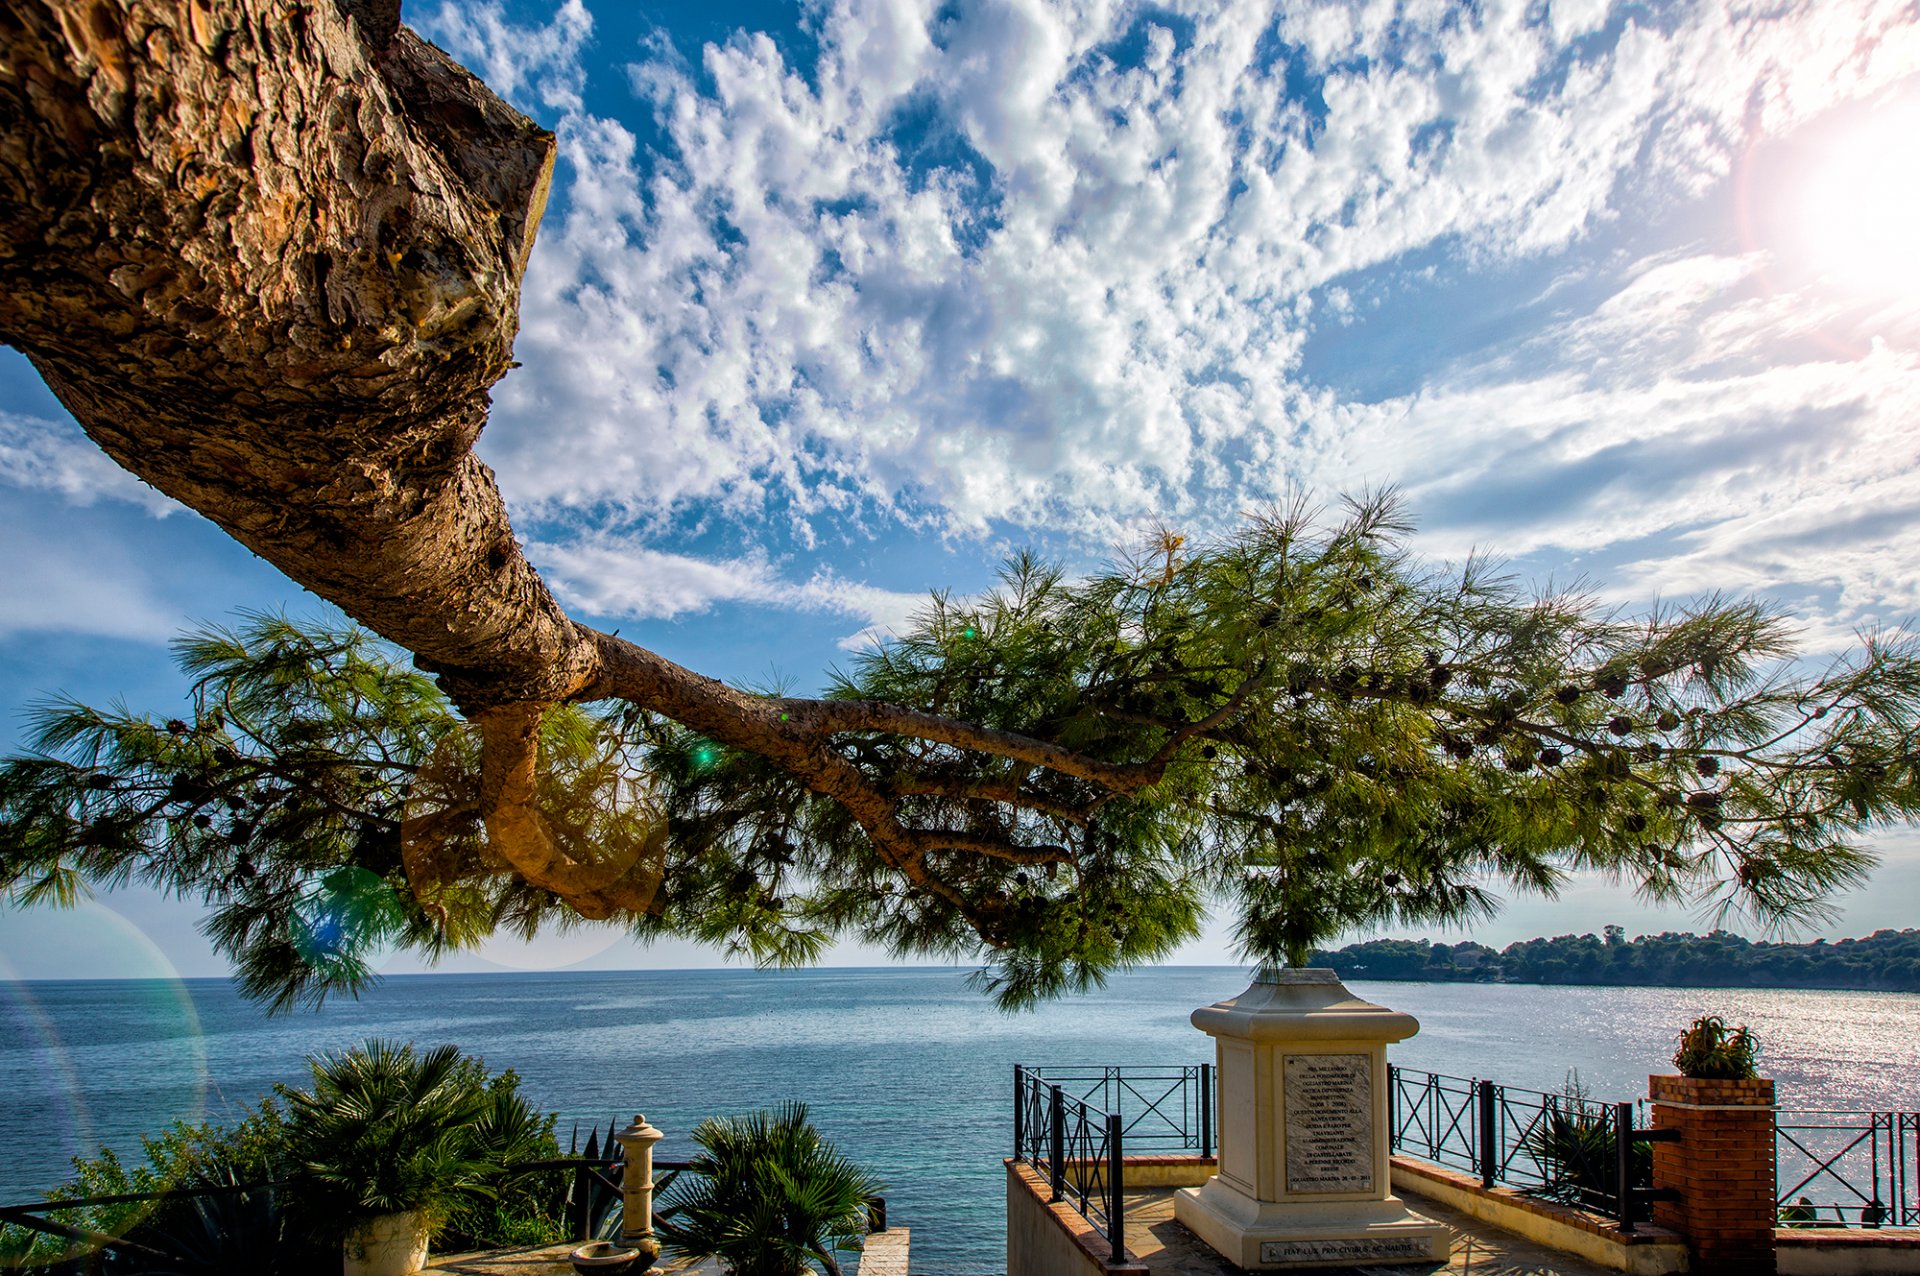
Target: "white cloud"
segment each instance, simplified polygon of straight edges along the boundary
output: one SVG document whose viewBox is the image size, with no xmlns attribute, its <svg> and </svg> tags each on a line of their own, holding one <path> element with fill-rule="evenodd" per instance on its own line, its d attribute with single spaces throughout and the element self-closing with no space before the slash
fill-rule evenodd
<svg viewBox="0 0 1920 1276">
<path fill-rule="evenodd" d="M 499 0 L 463 4 L 445 0 L 436 11 L 425 15 L 407 14 L 410 22 L 499 93 L 526 110 L 546 109 L 575 112 L 581 110 L 585 73 L 579 58 L 592 33 L 591 17 L 581 0 L 562 0 L 551 22 L 542 27 L 526 27 L 509 22 Z"/>
<path fill-rule="evenodd" d="M 161 518 L 183 508 L 114 463 L 70 421 L 62 422 L 0 410 L 0 483 L 22 489 L 54 492 L 76 506 L 89 506 L 102 499 L 124 501 L 141 507 Z"/>
<path fill-rule="evenodd" d="M 821 17 L 819 65 L 789 67 L 771 40 L 746 34 L 704 51 L 699 72 L 657 49 L 631 69 L 671 143 L 670 155 L 641 155 L 628 128 L 575 114 L 562 119 L 570 209 L 536 254 L 521 350 L 530 367 L 505 388 L 489 445 L 515 498 L 539 506 L 618 505 L 635 517 L 711 500 L 745 511 L 779 499 L 799 516 L 919 502 L 952 528 L 983 528 L 993 519 L 1107 535 L 1114 511 L 1191 510 L 1224 481 L 1217 454 L 1237 442 L 1264 457 L 1294 393 L 1306 294 L 1343 274 L 1454 240 L 1487 257 L 1557 249 L 1611 216 L 1649 146 L 1668 172 L 1721 171 L 1742 139 L 1726 127 L 1758 86 L 1771 90 L 1769 124 L 1777 129 L 1891 74 L 1835 51 L 1899 16 L 1880 7 L 1729 19 L 1710 6 L 1679 8 L 1666 31 L 1631 20 L 1612 48 L 1576 51 L 1561 43 L 1592 31 L 1604 9 L 1573 5 L 1542 28 L 1519 6 L 1358 11 L 1343 3 L 1293 11 L 1278 25 L 1323 75 L 1324 119 L 1285 97 L 1285 67 L 1257 57 L 1272 14 L 1249 8 L 1184 18 L 1184 40 L 1119 5 L 1049 6 L 1003 0 L 934 23 L 930 6 L 838 4 Z M 491 68 L 506 37 L 495 9 L 459 28 Z M 520 44 L 555 51 L 582 19 L 571 9 Z M 1107 51 L 1140 20 L 1147 56 L 1122 68 Z M 574 447 L 549 447 L 556 418 L 570 425 Z M 516 62 L 502 72 L 511 88 L 529 76 Z M 919 122 L 889 130 L 900 110 Z"/>
<path fill-rule="evenodd" d="M 1351 3 L 1144 12 L 1124 3 L 839 1 L 812 14 L 819 60 L 791 66 L 772 40 L 745 32 L 690 57 L 654 37 L 624 70 L 654 130 L 588 114 L 578 104 L 588 18 L 573 4 L 544 29 L 512 29 L 493 6 L 437 19 L 445 38 L 508 88 L 558 104 L 564 195 L 527 278 L 518 372 L 502 385 L 484 447 L 521 519 L 662 546 L 689 519 L 813 547 L 829 526 L 1109 541 L 1145 517 L 1205 532 L 1294 485 L 1328 492 L 1393 482 L 1414 493 L 1439 553 L 1482 543 L 1538 558 L 1609 562 L 1627 589 L 1812 588 L 1835 623 L 1914 597 L 1900 515 L 1914 475 L 1915 307 L 1898 301 L 1870 317 L 1851 302 L 1769 282 L 1765 246 L 1710 250 L 1652 225 L 1715 190 L 1742 155 L 1900 81 L 1920 53 L 1912 7 L 1878 0 L 1801 0 L 1754 11 L 1698 2 L 1624 11 L 1592 0 L 1550 6 Z M 1545 324 L 1459 365 L 1396 349 L 1420 392 L 1369 402 L 1320 382 L 1310 341 L 1320 327 L 1366 342 L 1370 315 L 1392 315 L 1409 280 L 1550 263 L 1557 280 L 1532 306 Z M 654 616 L 791 595 L 770 561 L 619 556 L 569 529 L 543 563 L 582 606 Z M 622 569 L 659 573 L 630 589 L 595 578 Z M 1608 261 L 1600 237 L 1643 259 Z"/>
<path fill-rule="evenodd" d="M 1582 316 L 1546 327 L 1514 355 L 1459 369 L 1415 395 L 1362 406 L 1323 401 L 1309 430 L 1319 470 L 1347 488 L 1381 480 L 1388 455 L 1424 519 L 1423 548 L 1455 558 L 1485 546 L 1541 564 L 1606 565 L 1606 592 L 1624 602 L 1717 591 L 1790 596 L 1805 594 L 1810 637 L 1821 646 L 1841 645 L 1856 627 L 1920 616 L 1920 476 L 1920 352 L 1862 339 L 1880 317 L 1810 293 L 1770 294 L 1760 287 L 1761 259 L 1699 256 L 1642 263 L 1619 290 Z"/>
<path fill-rule="evenodd" d="M 525 551 L 564 603 L 587 613 L 610 618 L 673 619 L 730 604 L 792 608 L 855 618 L 862 628 L 840 641 L 844 649 L 859 649 L 875 638 L 900 631 L 927 602 L 927 596 L 887 590 L 848 580 L 823 565 L 800 583 L 782 577 L 777 566 L 762 556 L 710 559 L 662 551 L 622 538 L 600 534 L 562 543 L 534 542 Z"/>
</svg>

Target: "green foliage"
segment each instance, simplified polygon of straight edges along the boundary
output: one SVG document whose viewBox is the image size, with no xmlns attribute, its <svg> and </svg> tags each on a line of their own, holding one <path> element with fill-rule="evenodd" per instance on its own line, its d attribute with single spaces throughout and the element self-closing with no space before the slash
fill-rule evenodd
<svg viewBox="0 0 1920 1276">
<path fill-rule="evenodd" d="M 1695 1078 L 1739 1080 L 1752 1079 L 1758 1075 L 1759 1044 L 1745 1025 L 1729 1030 L 1721 1016 L 1701 1016 L 1680 1034 L 1680 1045 L 1672 1060 L 1683 1076 Z"/>
<path fill-rule="evenodd" d="M 1344 977 L 1462 982 L 1517 982 L 1582 985 L 1834 989 L 1920 991 L 1920 930 L 1881 930 L 1867 937 L 1797 943 L 1748 939 L 1724 930 L 1702 935 L 1668 932 L 1627 939 L 1618 927 L 1608 927 L 1609 936 L 1567 935 L 1518 941 L 1500 952 L 1470 941 L 1452 946 L 1450 963 L 1436 960 L 1426 940 L 1381 939 L 1313 953 L 1313 964 L 1332 967 Z"/>
<path fill-rule="evenodd" d="M 455 1201 L 464 1195 L 489 1195 L 492 1170 L 475 1133 L 485 1117 L 497 1109 L 481 1064 L 444 1045 L 416 1053 L 413 1047 L 375 1039 L 345 1053 L 324 1055 L 309 1062 L 314 1084 L 308 1091 L 282 1090 L 288 1109 L 288 1150 L 297 1168 L 299 1188 L 345 1232 L 384 1214 L 414 1210 L 425 1211 L 436 1225 L 445 1221 Z"/>
<path fill-rule="evenodd" d="M 462 1194 L 452 1201 L 441 1242 L 460 1249 L 549 1244 L 568 1238 L 563 1211 L 563 1192 L 555 1192 L 551 1176 L 506 1173 L 508 1165 L 556 1159 L 562 1155 L 555 1134 L 556 1114 L 536 1112 L 520 1093 L 518 1075 L 511 1068 L 488 1080 L 485 1099 L 469 1132 L 471 1154 L 489 1168 L 480 1176 L 483 1194 Z"/>
<path fill-rule="evenodd" d="M 22 903 L 71 904 L 88 883 L 115 886 L 137 880 L 208 906 L 204 932 L 233 961 L 240 989 L 277 1009 L 319 1004 L 330 991 L 355 992 L 373 978 L 373 961 L 392 946 L 417 948 L 430 958 L 502 929 L 529 936 L 544 924 L 573 925 L 578 917 L 489 858 L 477 809 L 477 751 L 469 730 L 432 682 L 358 628 L 294 623 L 276 615 L 249 615 L 238 629 L 206 628 L 175 643 L 176 660 L 194 680 L 188 717 L 143 716 L 56 700 L 36 710 L 32 752 L 0 764 L 0 889 Z M 541 791 L 557 837 L 566 847 L 614 843 L 650 817 L 641 805 L 610 796 L 630 783 L 624 746 L 602 718 L 566 706 L 551 713 L 543 731 Z M 410 882 L 400 834 L 409 815 L 429 816 L 414 827 L 445 882 Z"/>
<path fill-rule="evenodd" d="M 808 962 L 839 936 L 910 954 L 987 959 L 981 982 L 1009 1007 L 1099 982 L 1109 970 L 1166 956 L 1218 904 L 1252 958 L 1297 963 L 1351 926 L 1468 924 L 1493 912 L 1505 892 L 1553 894 L 1573 869 L 1597 869 L 1654 899 L 1790 926 L 1822 920 L 1833 892 L 1860 882 L 1873 861 L 1865 835 L 1920 814 L 1920 652 L 1908 635 L 1877 635 L 1817 676 L 1794 664 L 1788 622 L 1761 604 L 1713 597 L 1624 618 L 1581 590 L 1529 592 L 1476 559 L 1452 570 L 1421 565 L 1395 500 L 1369 496 L 1326 521 L 1301 504 L 1254 517 L 1230 539 L 1196 547 L 1167 532 L 1144 552 L 1080 579 L 1024 554 L 1007 563 L 998 587 L 972 600 L 937 595 L 904 634 L 861 655 L 814 701 L 764 691 L 764 733 L 675 723 L 628 705 L 551 711 L 541 737 L 540 813 L 583 864 L 668 822 L 665 880 L 647 913 L 615 919 L 640 937 L 687 936 L 770 965 Z M 70 901 L 86 882 L 144 880 L 208 903 L 210 936 L 234 959 L 244 988 L 283 1005 L 362 985 L 383 944 L 438 952 L 504 928 L 525 936 L 581 919 L 556 897 L 517 878 L 489 849 L 477 815 L 477 743 L 435 687 L 359 633 L 256 617 L 240 630 L 198 633 L 178 648 L 195 681 L 193 714 L 166 722 L 60 702 L 42 711 L 33 752 L 0 766 L 0 885 L 16 900 Z M 831 760 L 874 796 L 857 811 L 812 789 L 779 760 L 788 745 Z"/>
<path fill-rule="evenodd" d="M 243 1193 L 84 1205 L 53 1214 L 54 1221 L 102 1235 L 120 1237 L 189 1258 L 188 1270 L 215 1273 L 243 1270 L 274 1276 L 311 1276 L 338 1271 L 338 1242 L 358 1221 L 397 1209 L 422 1207 L 443 1219 L 442 1240 L 466 1247 L 552 1243 L 565 1239 L 561 1197 L 551 1176 L 507 1173 L 510 1165 L 558 1158 L 554 1113 L 536 1113 L 519 1092 L 520 1078 L 511 1068 L 489 1077 L 481 1060 L 462 1057 L 450 1046 L 417 1053 L 412 1047 L 374 1041 L 344 1054 L 309 1059 L 315 1085 L 307 1092 L 280 1089 L 286 1108 L 269 1099 L 235 1125 L 177 1123 L 157 1136 L 142 1139 L 144 1161 L 130 1166 L 110 1149 L 75 1161 L 75 1178 L 48 1196 L 55 1200 L 162 1194 L 206 1187 L 245 1186 Z M 0 1227 L 0 1268 L 51 1268 L 87 1258 L 93 1247 L 8 1225 Z"/>
<path fill-rule="evenodd" d="M 1546 1181 L 1538 1194 L 1585 1208 L 1604 1202 L 1615 1192 L 1615 1128 L 1609 1106 L 1592 1100 L 1575 1071 L 1570 1073 L 1560 1095 L 1546 1095 L 1541 1117 L 1528 1131 L 1522 1141 Z M 1652 1181 L 1652 1146 L 1638 1140 L 1631 1147 L 1629 1169 L 1631 1187 L 1649 1187 Z"/>
<path fill-rule="evenodd" d="M 315 1221 L 270 1185 L 288 1172 L 285 1116 L 270 1099 L 236 1125 L 176 1123 L 160 1134 L 141 1139 L 144 1160 L 130 1166 L 109 1148 L 92 1158 L 74 1158 L 75 1177 L 48 1196 L 52 1201 L 133 1195 L 160 1195 L 160 1199 L 82 1205 L 48 1215 L 52 1221 L 100 1235 L 118 1237 L 186 1257 L 185 1270 L 210 1273 L 245 1270 L 268 1276 L 306 1276 L 338 1267 L 304 1261 L 311 1248 L 302 1242 Z M 98 1262 L 92 1246 L 10 1225 L 0 1229 L 0 1269 L 57 1270 L 64 1264 L 81 1267 Z M 195 1189 L 246 1185 L 250 1191 L 205 1196 L 163 1195 Z"/>
<path fill-rule="evenodd" d="M 834 1249 L 856 1248 L 866 1229 L 867 1201 L 884 1186 L 825 1142 L 810 1122 L 804 1104 L 790 1102 L 737 1117 L 708 1119 L 696 1126 L 691 1136 L 701 1150 L 663 1195 L 659 1212 L 664 1238 L 681 1252 L 699 1257 L 718 1256 L 736 1276 L 798 1276 L 818 1265 L 831 1276 L 840 1276 Z"/>
</svg>

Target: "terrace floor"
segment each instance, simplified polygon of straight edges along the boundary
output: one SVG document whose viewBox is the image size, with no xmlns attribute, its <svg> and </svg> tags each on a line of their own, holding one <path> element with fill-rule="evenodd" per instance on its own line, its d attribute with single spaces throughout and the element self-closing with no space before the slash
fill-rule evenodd
<svg viewBox="0 0 1920 1276">
<path fill-rule="evenodd" d="M 1344 1266 L 1313 1269 L 1331 1276 L 1503 1276 L 1618 1276 L 1602 1267 L 1531 1242 L 1427 1198 L 1405 1192 L 1406 1203 L 1417 1212 L 1451 1227 L 1455 1237 L 1448 1263 Z M 1243 1270 L 1219 1256 L 1173 1218 L 1173 1187 L 1126 1194 L 1126 1239 L 1129 1250 L 1156 1276 L 1235 1276 Z"/>
</svg>

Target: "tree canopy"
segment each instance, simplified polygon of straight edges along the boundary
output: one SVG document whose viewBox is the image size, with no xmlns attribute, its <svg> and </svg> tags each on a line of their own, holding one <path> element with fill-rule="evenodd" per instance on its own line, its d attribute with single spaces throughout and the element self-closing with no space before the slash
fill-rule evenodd
<svg viewBox="0 0 1920 1276">
<path fill-rule="evenodd" d="M 1476 561 L 1452 570 L 1421 564 L 1393 499 L 1363 496 L 1323 519 L 1303 504 L 1264 512 L 1214 544 L 1172 535 L 1085 578 L 1024 556 L 980 599 L 936 596 L 911 631 L 859 658 L 815 699 L 725 686 L 567 616 L 520 550 L 491 474 L 474 455 L 491 385 L 510 368 L 519 287 L 553 162 L 553 140 L 371 0 L 190 6 L 135 0 L 79 21 L 57 0 L 28 0 L 0 18 L 0 337 L 22 351 L 106 452 L 395 645 L 267 621 L 182 644 L 199 705 L 191 722 L 51 707 L 32 754 L 7 764 L 0 801 L 4 882 L 19 898 L 69 899 L 81 881 L 144 878 L 212 903 L 212 932 L 253 990 L 284 1002 L 357 983 L 366 970 L 341 927 L 434 951 L 493 929 L 593 920 L 729 943 L 765 961 L 802 960 L 842 933 L 914 953 L 987 954 L 1001 999 L 1020 1004 L 1160 955 L 1193 932 L 1210 896 L 1230 901 L 1251 954 L 1295 960 L 1351 922 L 1461 920 L 1493 907 L 1492 889 L 1550 890 L 1576 867 L 1606 870 L 1650 893 L 1802 920 L 1872 863 L 1861 835 L 1915 813 L 1917 653 L 1905 635 L 1874 635 L 1821 676 L 1800 675 L 1784 619 L 1758 602 L 1713 598 L 1624 618 L 1577 590 L 1531 592 Z"/>
<path fill-rule="evenodd" d="M 535 808 L 570 872 L 570 892 L 541 882 L 498 851 L 481 811 L 483 740 L 430 681 L 361 629 L 295 625 L 270 615 L 182 639 L 176 654 L 194 680 L 192 717 L 163 720 L 56 701 L 41 711 L 34 751 L 0 767 L 4 881 L 20 899 L 70 899 L 85 881 L 145 880 L 210 905 L 209 931 L 252 992 L 286 1004 L 366 979 L 365 953 L 390 943 L 436 953 L 492 934 L 609 919 L 641 936 L 688 935 L 765 962 L 805 962 L 837 936 L 856 936 L 903 954 L 990 955 L 998 995 L 1018 1005 L 1164 954 L 1195 933 L 1212 900 L 1236 910 L 1239 941 L 1258 960 L 1293 960 L 1358 923 L 1467 922 L 1496 908 L 1498 889 L 1552 892 L 1574 867 L 1598 868 L 1660 900 L 1702 902 L 1775 920 L 1808 920 L 1873 862 L 1859 835 L 1915 813 L 1920 662 L 1909 639 L 1874 639 L 1819 678 L 1792 677 L 1785 623 L 1759 605 L 1714 600 L 1629 621 L 1579 593 L 1533 594 L 1477 565 L 1434 571 L 1408 555 L 1392 501 L 1380 498 L 1321 528 L 1301 510 L 1251 522 L 1229 542 L 1190 549 L 1167 536 L 1153 552 L 1076 580 L 1027 556 L 1006 563 L 999 588 L 972 600 L 934 596 L 910 631 L 859 656 L 819 700 L 757 694 L 768 716 L 815 721 L 825 753 L 880 795 L 912 858 L 890 860 L 848 808 L 769 758 L 623 700 L 553 707 L 540 719 Z"/>
</svg>

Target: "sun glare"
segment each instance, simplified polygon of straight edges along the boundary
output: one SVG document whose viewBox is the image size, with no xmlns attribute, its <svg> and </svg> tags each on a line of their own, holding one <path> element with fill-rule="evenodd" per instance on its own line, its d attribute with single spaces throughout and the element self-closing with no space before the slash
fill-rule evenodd
<svg viewBox="0 0 1920 1276">
<path fill-rule="evenodd" d="M 1823 282 L 1848 292 L 1886 296 L 1911 295 L 1920 290 L 1920 138 L 1920 97 L 1908 96 L 1865 113 L 1819 139 L 1818 146 L 1789 195 L 1789 214 L 1796 251 Z"/>
</svg>

